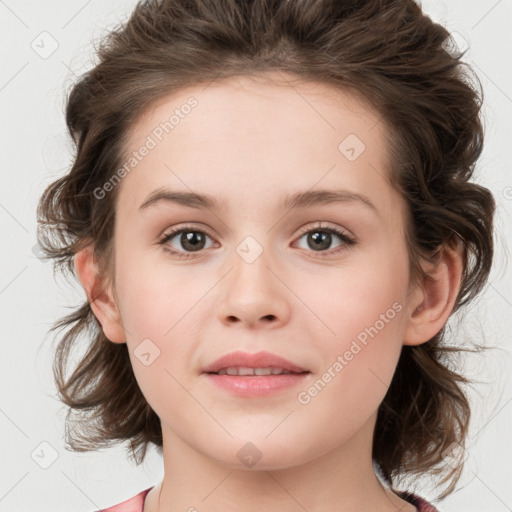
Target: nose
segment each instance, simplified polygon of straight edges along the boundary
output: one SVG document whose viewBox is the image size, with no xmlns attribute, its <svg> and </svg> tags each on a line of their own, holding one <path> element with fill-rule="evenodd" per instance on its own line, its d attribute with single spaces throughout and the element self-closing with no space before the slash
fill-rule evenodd
<svg viewBox="0 0 512 512">
<path fill-rule="evenodd" d="M 220 321 L 229 326 L 237 325 L 241 327 L 257 329 L 272 329 L 281 327 L 289 321 L 290 315 L 290 300 L 291 292 L 274 267 L 272 269 L 263 252 L 255 261 L 249 263 L 236 254 L 233 260 L 235 265 L 222 282 L 221 294 L 218 304 L 218 313 Z"/>
</svg>

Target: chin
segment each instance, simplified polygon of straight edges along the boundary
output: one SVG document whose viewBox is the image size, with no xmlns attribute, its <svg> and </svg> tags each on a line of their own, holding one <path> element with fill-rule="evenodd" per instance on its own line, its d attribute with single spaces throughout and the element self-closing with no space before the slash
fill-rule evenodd
<svg viewBox="0 0 512 512">
<path fill-rule="evenodd" d="M 265 439 L 265 434 L 257 438 L 254 436 L 251 441 L 251 435 L 243 436 L 243 440 L 237 439 L 232 440 L 229 447 L 223 447 L 222 453 L 210 454 L 212 458 L 224 466 L 234 470 L 261 471 L 282 470 L 301 465 L 309 461 L 306 453 L 301 452 L 297 448 L 301 446 L 300 441 L 289 439 L 290 445 L 286 446 L 278 436 L 273 440 Z"/>
</svg>

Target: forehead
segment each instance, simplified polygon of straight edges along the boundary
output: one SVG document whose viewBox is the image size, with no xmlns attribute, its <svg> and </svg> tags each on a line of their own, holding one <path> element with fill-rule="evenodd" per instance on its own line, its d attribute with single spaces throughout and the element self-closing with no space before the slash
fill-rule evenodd
<svg viewBox="0 0 512 512">
<path fill-rule="evenodd" d="M 182 89 L 161 99 L 139 117 L 128 134 L 125 159 L 145 146 L 151 147 L 129 172 L 122 184 L 130 203 L 140 205 L 150 191 L 162 186 L 205 192 L 220 197 L 238 198 L 242 202 L 256 195 L 285 195 L 278 192 L 312 188 L 317 181 L 324 188 L 344 186 L 378 194 L 387 186 L 386 171 L 388 160 L 387 127 L 377 112 L 361 97 L 326 84 L 301 80 L 285 73 L 268 73 L 264 75 L 232 77 L 221 81 Z"/>
<path fill-rule="evenodd" d="M 175 136 L 188 134 L 187 125 L 193 124 L 193 136 L 199 138 L 214 131 L 220 133 L 230 130 L 230 138 L 236 137 L 236 131 L 242 135 L 250 132 L 255 135 L 255 126 L 260 125 L 262 131 L 268 129 L 269 125 L 288 127 L 293 124 L 295 136 L 299 131 L 313 136 L 318 132 L 328 129 L 335 131 L 345 128 L 340 123 L 348 125 L 363 138 L 367 129 L 371 130 L 382 121 L 381 117 L 364 97 L 354 90 L 347 91 L 329 84 L 304 80 L 290 74 L 278 72 L 268 72 L 257 75 L 229 77 L 220 81 L 186 87 L 158 100 L 137 118 L 128 133 L 128 146 L 132 147 L 153 131 L 157 131 L 160 123 L 170 122 L 170 126 L 161 127 L 167 136 L 171 130 Z M 183 122 L 190 117 L 193 123 Z"/>
</svg>

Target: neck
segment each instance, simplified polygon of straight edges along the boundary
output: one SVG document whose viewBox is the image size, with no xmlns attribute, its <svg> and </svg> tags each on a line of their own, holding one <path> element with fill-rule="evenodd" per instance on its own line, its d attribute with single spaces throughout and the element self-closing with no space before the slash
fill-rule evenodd
<svg viewBox="0 0 512 512">
<path fill-rule="evenodd" d="M 345 444 L 314 458 L 302 457 L 303 463 L 277 468 L 263 466 L 264 457 L 250 469 L 229 466 L 213 459 L 183 443 L 179 437 L 169 429 L 163 429 L 164 480 L 147 495 L 143 512 L 170 512 L 183 511 L 228 512 L 232 511 L 257 512 L 263 509 L 269 512 L 324 512 L 328 510 L 339 512 L 351 512 L 355 510 L 376 510 L 380 512 L 415 511 L 415 507 L 405 502 L 383 486 L 375 474 L 371 454 L 371 442 L 374 422 L 369 423 Z"/>
</svg>

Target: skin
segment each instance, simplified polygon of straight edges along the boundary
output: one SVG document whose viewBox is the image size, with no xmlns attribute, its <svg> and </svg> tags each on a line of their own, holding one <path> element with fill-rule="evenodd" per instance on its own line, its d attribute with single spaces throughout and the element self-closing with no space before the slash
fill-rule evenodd
<svg viewBox="0 0 512 512">
<path fill-rule="evenodd" d="M 195 510 L 211 512 L 236 510 L 294 512 L 373 510 L 388 512 L 416 510 L 380 484 L 373 470 L 371 452 L 377 410 L 389 386 L 403 345 L 419 345 L 434 336 L 449 318 L 460 284 L 462 266 L 459 252 L 444 250 L 437 266 L 422 262 L 433 278 L 422 287 L 410 287 L 405 239 L 405 202 L 387 181 L 386 125 L 363 99 L 321 83 L 294 82 L 291 75 L 271 73 L 250 77 L 240 77 L 180 91 L 165 98 L 140 117 L 130 133 L 126 154 L 141 147 L 151 131 L 193 95 L 199 104 L 121 181 L 115 223 L 115 281 L 105 287 L 95 267 L 91 245 L 75 256 L 75 268 L 105 334 L 113 343 L 127 343 L 135 376 L 146 399 L 162 421 L 165 477 L 146 498 L 144 512 Z M 212 385 L 200 371 L 205 365 L 234 350 L 273 352 L 311 371 L 302 384 L 266 397 L 237 397 Z M 317 381 L 366 327 L 372 326 L 397 302 L 402 308 L 308 404 L 301 404 L 296 396 Z M 281 204 L 286 193 L 321 189 L 346 189 L 369 197 L 378 212 L 357 202 L 337 202 L 288 211 Z M 161 202 L 148 209 L 138 209 L 151 192 L 163 185 L 175 190 L 210 194 L 224 202 L 225 210 L 214 211 Z M 186 224 L 208 235 L 203 249 L 185 260 L 171 255 L 158 242 L 162 235 Z M 323 227 L 337 227 L 358 241 L 351 247 L 334 234 L 323 257 L 305 234 L 319 229 L 319 220 Z M 355 134 L 367 148 L 352 162 L 337 147 L 350 134 Z M 255 262 L 247 263 L 235 249 L 249 235 L 264 249 Z M 160 355 L 147 367 L 133 353 L 146 337 L 160 349 Z M 236 455 L 247 442 L 252 442 L 263 456 L 249 469 Z M 167 246 L 187 254 L 178 234 Z"/>
</svg>

